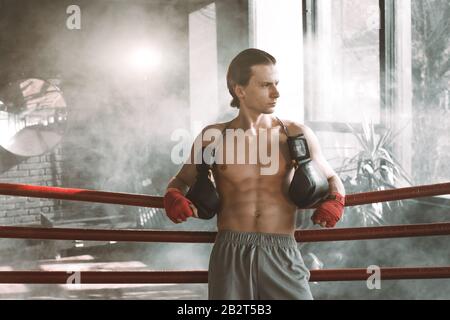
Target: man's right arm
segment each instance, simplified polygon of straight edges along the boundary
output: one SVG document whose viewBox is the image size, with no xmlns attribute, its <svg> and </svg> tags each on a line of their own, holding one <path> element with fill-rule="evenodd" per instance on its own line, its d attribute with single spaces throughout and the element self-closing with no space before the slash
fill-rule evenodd
<svg viewBox="0 0 450 320">
<path fill-rule="evenodd" d="M 197 137 L 191 148 L 190 155 L 189 159 L 185 163 L 177 174 L 177 175 L 172 178 L 171 179 L 168 184 L 167 189 L 171 188 L 175 188 L 180 190 L 184 195 L 188 190 L 190 186 L 192 186 L 196 179 L 197 174 L 197 170 L 194 159 L 196 158 L 194 153 L 203 151 L 198 146 L 206 147 L 212 142 L 209 140 L 204 141 L 203 138 L 207 139 L 208 135 L 204 133 L 210 129 L 219 130 L 218 132 L 223 129 L 224 125 L 222 124 L 214 124 L 205 127 L 202 131 Z M 196 146 L 200 150 L 196 150 Z"/>
<path fill-rule="evenodd" d="M 195 146 L 200 146 L 204 147 L 208 145 L 208 141 L 203 141 L 203 134 L 208 128 L 212 128 L 214 126 L 207 126 L 196 139 L 191 149 L 190 156 L 188 160 L 183 165 L 179 172 L 169 181 L 164 198 L 164 205 L 167 215 L 173 222 L 178 223 L 183 221 L 192 216 L 197 217 L 197 209 L 191 201 L 185 197 L 185 195 L 190 187 L 195 183 L 197 176 L 197 168 L 194 162 L 196 152 L 202 151 L 200 150 L 196 150 Z"/>
<path fill-rule="evenodd" d="M 185 195 L 190 187 L 195 181 L 197 173 L 196 166 L 192 162 L 190 158 L 182 167 L 178 173 L 169 180 L 164 197 L 164 208 L 169 219 L 175 223 L 180 223 L 187 220 L 187 218 L 193 216 L 197 217 L 197 210 L 190 200 L 185 197 Z"/>
<path fill-rule="evenodd" d="M 171 178 L 168 184 L 166 191 L 171 188 L 175 188 L 179 190 L 185 195 L 188 190 L 188 188 L 192 185 L 194 181 L 191 179 L 181 178 L 186 174 L 189 178 L 192 174 L 191 171 L 193 170 L 187 166 L 190 166 L 184 163 L 183 167 L 177 175 Z M 181 172 L 185 172 L 184 174 Z M 195 170 L 195 166 L 194 169 Z"/>
</svg>

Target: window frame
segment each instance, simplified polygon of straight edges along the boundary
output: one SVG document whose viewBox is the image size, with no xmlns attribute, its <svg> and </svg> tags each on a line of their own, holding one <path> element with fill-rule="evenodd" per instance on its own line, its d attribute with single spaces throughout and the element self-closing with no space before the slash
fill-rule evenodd
<svg viewBox="0 0 450 320">
<path fill-rule="evenodd" d="M 394 90 L 395 76 L 395 72 L 392 74 L 385 72 L 395 65 L 395 53 L 392 49 L 395 45 L 394 31 L 395 29 L 395 4 L 394 0 L 379 0 L 380 15 L 379 44 L 379 58 L 380 68 L 379 72 L 380 84 L 380 124 L 375 124 L 375 132 L 379 133 L 386 129 L 393 120 L 393 107 L 395 104 L 395 94 Z M 345 133 L 351 133 L 350 129 L 344 124 L 339 122 L 321 121 L 314 121 L 310 120 L 311 109 L 314 105 L 315 98 L 314 95 L 315 75 L 309 72 L 308 64 L 308 58 L 305 54 L 304 67 L 305 88 L 304 111 L 305 124 L 317 131 L 321 131 Z M 318 4 L 317 0 L 302 0 L 303 24 L 303 33 L 304 41 L 317 39 L 317 12 Z M 351 124 L 358 132 L 362 132 L 362 123 L 353 123 Z"/>
</svg>

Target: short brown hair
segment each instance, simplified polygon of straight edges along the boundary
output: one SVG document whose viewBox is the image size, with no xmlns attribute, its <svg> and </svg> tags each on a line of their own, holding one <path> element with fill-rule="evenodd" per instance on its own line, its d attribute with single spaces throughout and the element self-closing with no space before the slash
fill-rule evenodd
<svg viewBox="0 0 450 320">
<path fill-rule="evenodd" d="M 276 65 L 276 59 L 271 55 L 265 51 L 253 48 L 251 48 L 243 51 L 233 58 L 229 66 L 227 74 L 227 86 L 229 91 L 233 98 L 230 104 L 233 107 L 239 108 L 240 104 L 239 100 L 234 91 L 234 85 L 240 85 L 244 86 L 247 85 L 251 77 L 252 73 L 251 67 L 255 65 Z"/>
</svg>

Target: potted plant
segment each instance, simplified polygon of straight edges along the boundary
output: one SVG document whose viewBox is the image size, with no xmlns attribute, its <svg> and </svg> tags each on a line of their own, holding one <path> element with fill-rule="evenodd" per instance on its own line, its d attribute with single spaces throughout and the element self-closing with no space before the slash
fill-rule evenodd
<svg viewBox="0 0 450 320">
<path fill-rule="evenodd" d="M 410 177 L 397 160 L 391 151 L 392 145 L 399 132 L 394 135 L 391 129 L 386 129 L 379 135 L 375 134 L 374 123 L 362 122 L 362 130 L 358 130 L 354 126 L 347 124 L 347 126 L 358 142 L 359 150 L 353 157 L 344 159 L 343 164 L 337 171 L 343 182 L 346 189 L 347 194 L 390 189 L 396 188 L 399 183 L 411 185 Z M 361 226 L 385 224 L 385 213 L 392 210 L 392 204 L 388 202 L 383 203 L 376 203 L 352 207 L 344 217 L 344 223 L 348 218 L 357 217 L 355 222 Z M 396 203 L 401 206 L 403 204 L 399 201 Z"/>
</svg>

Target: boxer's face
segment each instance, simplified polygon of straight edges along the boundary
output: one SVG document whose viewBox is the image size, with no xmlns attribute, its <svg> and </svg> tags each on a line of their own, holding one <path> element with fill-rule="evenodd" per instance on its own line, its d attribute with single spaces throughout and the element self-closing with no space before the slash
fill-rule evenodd
<svg viewBox="0 0 450 320">
<path fill-rule="evenodd" d="M 247 86 L 236 85 L 236 93 L 240 99 L 241 104 L 239 108 L 246 108 L 260 113 L 267 114 L 273 113 L 277 100 L 280 95 L 277 89 L 278 82 L 279 82 L 277 69 L 275 65 L 256 65 L 252 67 L 252 75 Z"/>
</svg>

